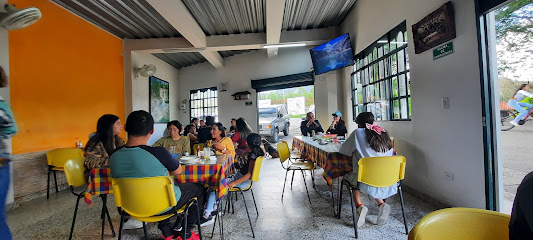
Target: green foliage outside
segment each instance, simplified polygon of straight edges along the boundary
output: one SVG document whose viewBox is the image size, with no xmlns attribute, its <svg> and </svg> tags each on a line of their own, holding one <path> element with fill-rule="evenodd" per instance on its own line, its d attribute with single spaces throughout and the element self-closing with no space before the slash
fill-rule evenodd
<svg viewBox="0 0 533 240">
<path fill-rule="evenodd" d="M 522 84 L 528 84 L 528 82 L 513 81 L 507 78 L 501 77 L 499 79 L 500 101 L 504 101 L 506 102 L 513 96 L 520 86 Z"/>
<path fill-rule="evenodd" d="M 496 31 L 498 40 L 503 39 L 508 36 L 509 33 L 523 33 L 526 38 L 521 40 L 522 44 L 528 42 L 533 38 L 533 0 L 516 0 L 503 7 L 495 12 L 495 17 L 497 22 L 496 27 Z"/>
<path fill-rule="evenodd" d="M 263 100 L 270 99 L 273 105 L 280 104 L 286 104 L 285 100 L 288 98 L 298 97 L 305 96 L 305 104 L 306 108 L 315 103 L 314 102 L 314 86 L 307 86 L 305 87 L 300 87 L 288 89 L 277 90 L 273 91 L 261 92 L 258 97 L 259 100 Z"/>
</svg>

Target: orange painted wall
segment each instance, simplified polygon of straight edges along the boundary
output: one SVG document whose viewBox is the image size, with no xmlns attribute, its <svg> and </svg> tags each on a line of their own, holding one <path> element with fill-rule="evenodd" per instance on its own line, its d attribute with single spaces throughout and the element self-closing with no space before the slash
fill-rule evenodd
<svg viewBox="0 0 533 240">
<path fill-rule="evenodd" d="M 48 0 L 12 0 L 8 2 L 20 8 L 31 6 L 39 8 L 43 16 L 38 22 L 27 28 L 9 32 L 10 89 L 12 107 L 19 130 L 12 140 L 14 154 L 47 150 L 62 147 L 74 147 L 76 137 L 86 143 L 90 133 L 95 131 L 97 119 L 102 115 L 108 113 L 118 115 L 124 124 L 125 114 L 122 45 L 122 40 L 100 29 Z"/>
</svg>

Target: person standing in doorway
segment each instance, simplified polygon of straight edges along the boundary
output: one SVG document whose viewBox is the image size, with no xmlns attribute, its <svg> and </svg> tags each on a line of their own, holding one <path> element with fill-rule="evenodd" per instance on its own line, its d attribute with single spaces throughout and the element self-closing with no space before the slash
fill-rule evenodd
<svg viewBox="0 0 533 240">
<path fill-rule="evenodd" d="M 8 140 L 17 132 L 17 128 L 11 110 L 2 97 L 0 97 L 0 239 L 11 240 L 12 236 L 6 220 L 6 200 L 10 182 L 10 172 L 9 163 L 11 160 L 11 150 L 9 146 Z M 4 88 L 8 86 L 8 79 L 6 73 L 0 65 L 0 87 Z"/>
<path fill-rule="evenodd" d="M 518 126 L 519 121 L 523 119 L 528 113 L 530 108 L 533 108 L 533 104 L 520 101 L 527 97 L 533 98 L 533 94 L 529 92 L 530 88 L 531 87 L 527 84 L 522 84 L 515 93 L 513 97 L 508 101 L 508 105 L 512 107 L 519 112 L 519 115 L 513 120 L 509 122 L 514 126 Z M 525 107 L 529 108 L 527 109 L 523 108 Z"/>
</svg>

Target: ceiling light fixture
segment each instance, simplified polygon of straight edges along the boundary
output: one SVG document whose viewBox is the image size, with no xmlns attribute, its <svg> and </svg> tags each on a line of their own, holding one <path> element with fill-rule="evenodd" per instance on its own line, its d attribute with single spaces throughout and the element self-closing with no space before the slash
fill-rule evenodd
<svg viewBox="0 0 533 240">
<path fill-rule="evenodd" d="M 162 49 L 163 52 L 168 53 L 186 52 L 198 52 L 206 50 L 205 48 L 165 48 L 167 49 Z"/>
<path fill-rule="evenodd" d="M 289 43 L 287 44 L 277 44 L 263 45 L 263 48 L 272 48 L 289 47 L 299 47 L 307 45 L 304 43 Z"/>
<path fill-rule="evenodd" d="M 392 41 L 389 43 L 396 43 L 404 44 L 408 42 L 402 41 Z M 388 43 L 390 42 L 387 41 L 389 40 L 378 40 L 377 44 L 378 43 Z"/>
</svg>

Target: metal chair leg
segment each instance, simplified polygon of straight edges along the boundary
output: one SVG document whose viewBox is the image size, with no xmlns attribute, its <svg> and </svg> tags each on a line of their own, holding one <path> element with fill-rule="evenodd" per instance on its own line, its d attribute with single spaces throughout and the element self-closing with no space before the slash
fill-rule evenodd
<svg viewBox="0 0 533 240">
<path fill-rule="evenodd" d="M 55 186 L 56 192 L 57 194 L 58 192 L 58 187 L 56 175 L 56 171 L 53 171 L 54 175 Z"/>
<path fill-rule="evenodd" d="M 256 204 L 255 198 L 253 193 L 253 189 L 250 189 L 254 203 L 254 206 L 256 210 L 257 216 L 259 215 L 258 212 L 258 210 Z"/>
<path fill-rule="evenodd" d="M 145 222 L 141 222 L 143 223 L 143 228 L 144 236 L 145 240 L 148 240 L 148 236 L 147 232 L 146 223 Z"/>
<path fill-rule="evenodd" d="M 182 228 L 182 239 L 187 239 L 186 236 L 187 229 L 188 223 L 187 224 L 188 209 L 189 211 L 188 205 L 185 209 L 184 214 L 184 224 Z"/>
<path fill-rule="evenodd" d="M 218 212 L 215 216 L 215 220 L 213 226 L 211 236 L 212 239 L 214 235 L 214 232 L 216 225 L 219 215 Z M 220 204 L 221 200 L 219 199 L 220 200 L 216 200 L 217 208 L 217 209 L 221 209 L 217 211 L 223 210 L 222 209 L 220 206 Z M 201 219 L 199 218 L 198 218 L 199 220 Z"/>
<path fill-rule="evenodd" d="M 287 175 L 288 175 L 288 171 L 287 169 L 284 183 L 282 194 L 282 196 L 281 200 L 283 201 L 284 191 L 286 183 Z"/>
<path fill-rule="evenodd" d="M 353 218 L 353 223 L 355 235 L 356 240 L 358 237 L 356 218 L 356 211 L 354 207 L 353 190 L 350 186 L 351 205 Z M 339 214 L 340 216 L 340 211 Z"/>
<path fill-rule="evenodd" d="M 339 194 L 338 210 L 336 216 L 339 220 L 340 218 L 342 206 L 343 188 L 343 184 L 341 183 L 339 191 L 340 191 Z M 333 202 L 333 197 L 332 200 Z"/>
<path fill-rule="evenodd" d="M 293 184 L 295 172 L 293 169 L 292 173 L 291 186 L 291 192 L 292 190 Z"/>
<path fill-rule="evenodd" d="M 200 216 L 200 206 L 198 202 L 199 201 L 195 201 L 196 206 L 197 210 L 197 221 L 198 229 L 199 239 L 202 240 L 202 234 L 200 220 L 201 219 Z M 218 213 L 217 211 L 217 215 L 218 217 Z"/>
<path fill-rule="evenodd" d="M 404 208 L 404 203 L 402 191 L 401 186 L 398 186 L 399 193 L 401 202 L 402 213 L 403 215 L 404 225 L 406 233 L 407 236 L 408 233 L 408 227 L 406 221 L 406 216 Z"/>
<path fill-rule="evenodd" d="M 299 170 L 302 172 L 302 176 L 304 180 L 304 183 L 308 197 L 310 204 L 312 204 L 310 198 L 310 197 L 307 186 L 306 182 L 305 177 L 303 174 L 303 170 Z"/>
<path fill-rule="evenodd" d="M 103 203 L 101 214 L 102 223 L 101 232 L 101 240 L 105 239 L 104 238 L 105 222 L 105 201 L 103 195 L 100 195 L 101 198 Z"/>
<path fill-rule="evenodd" d="M 48 170 L 48 174 L 47 189 L 47 199 L 49 199 L 50 184 L 50 169 Z"/>
<path fill-rule="evenodd" d="M 100 196 L 102 196 L 103 205 L 102 209 L 103 211 L 103 215 L 105 215 L 107 216 L 107 219 L 109 223 L 113 238 L 114 237 L 116 236 L 111 219 L 108 211 L 107 204 L 107 194 L 105 194 Z M 104 226 L 106 224 L 103 224 L 102 228 L 102 232 L 103 232 Z M 104 216 L 103 216 L 103 218 L 106 217 Z M 103 233 L 102 236 L 103 238 Z M 104 219 L 103 220 L 104 223 Z"/>
<path fill-rule="evenodd" d="M 240 191 L 242 195 L 245 206 L 246 211 L 248 218 L 252 233 L 253 238 L 255 238 L 255 235 L 251 221 L 249 213 L 246 202 L 244 195 L 244 192 L 239 188 Z"/>
<path fill-rule="evenodd" d="M 69 236 L 69 240 L 73 239 L 72 238 L 74 226 L 75 226 L 75 222 L 77 214 L 79 204 L 79 200 L 80 200 L 82 195 L 81 195 L 77 197 L 76 203 L 75 210 L 71 226 L 70 234 Z"/>
<path fill-rule="evenodd" d="M 119 233 L 119 235 L 118 240 L 121 240 L 123 230 L 124 218 L 124 213 L 121 209 L 120 211 L 120 216 L 121 214 L 120 218 Z"/>
</svg>

